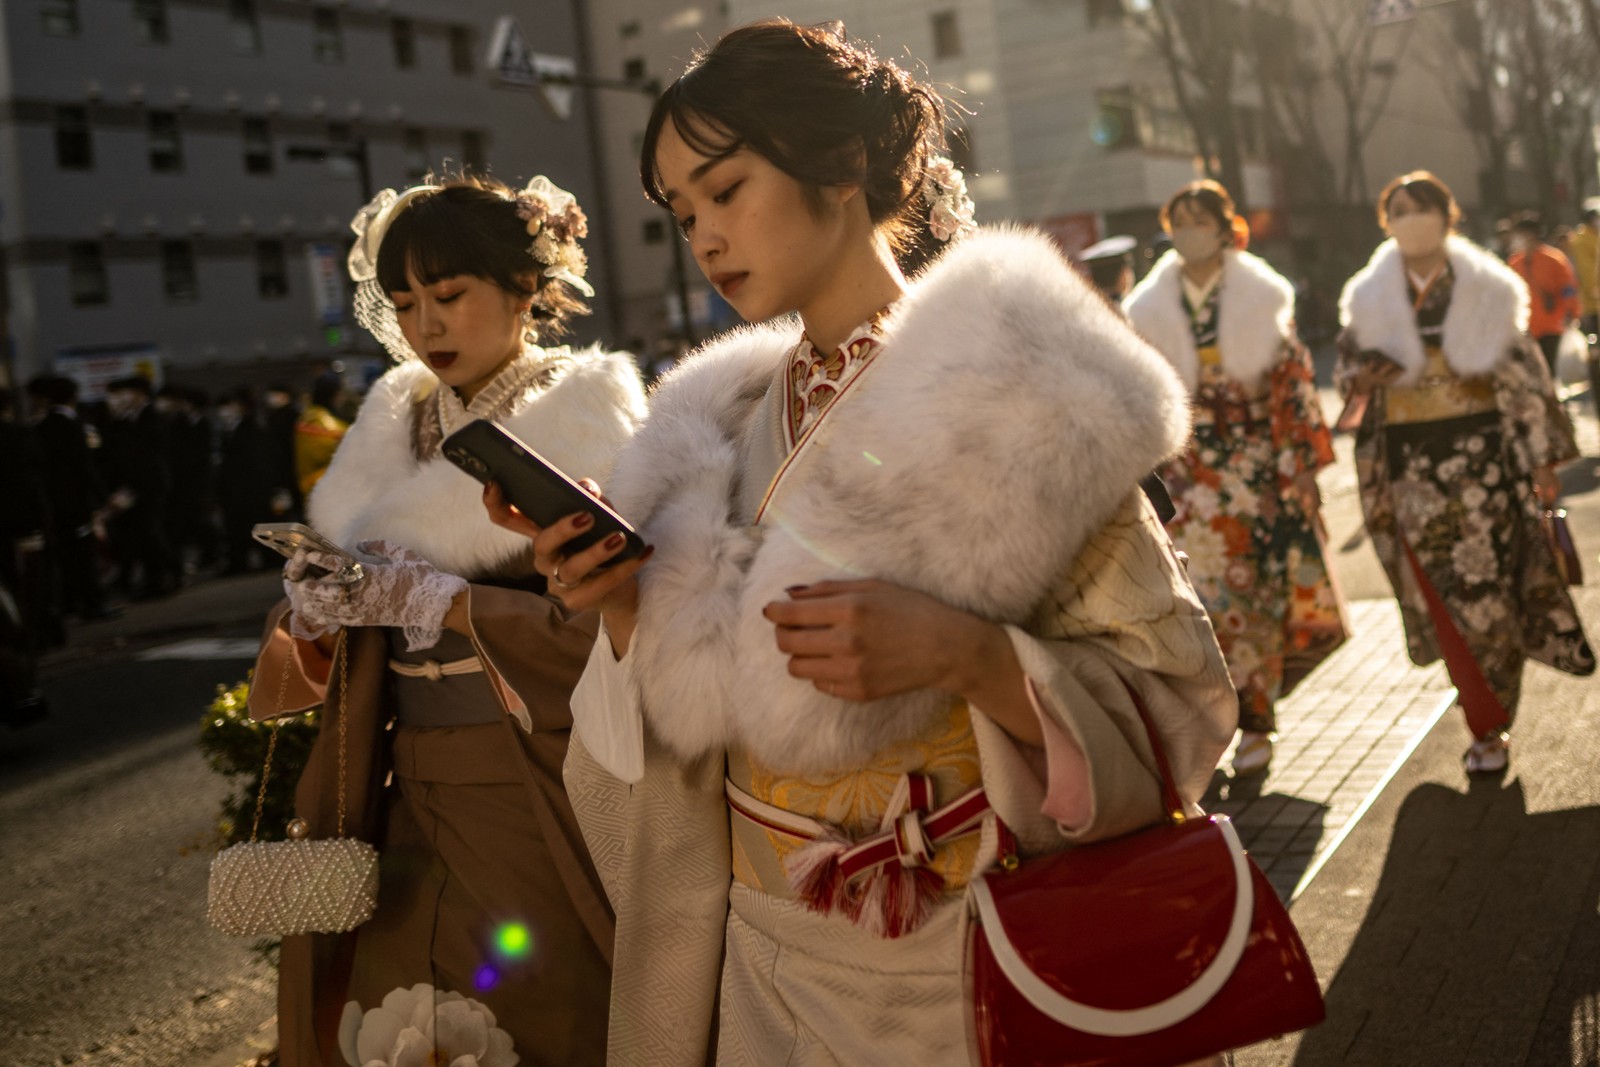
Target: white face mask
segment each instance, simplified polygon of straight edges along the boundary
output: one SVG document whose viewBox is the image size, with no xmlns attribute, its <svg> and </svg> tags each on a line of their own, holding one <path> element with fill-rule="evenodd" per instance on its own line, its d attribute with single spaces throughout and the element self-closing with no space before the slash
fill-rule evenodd
<svg viewBox="0 0 1600 1067">
<path fill-rule="evenodd" d="M 1525 235 L 1519 233 L 1513 235 L 1510 240 L 1510 247 L 1513 253 L 1526 253 L 1532 246 L 1532 241 Z"/>
<path fill-rule="evenodd" d="M 1195 226 L 1175 228 L 1171 235 L 1173 248 L 1186 263 L 1204 262 L 1217 254 L 1221 249 L 1221 239 L 1215 231 Z"/>
<path fill-rule="evenodd" d="M 1446 229 L 1444 219 L 1435 212 L 1422 212 L 1390 219 L 1389 230 L 1403 255 L 1414 258 L 1429 255 L 1437 251 L 1445 241 Z"/>
</svg>

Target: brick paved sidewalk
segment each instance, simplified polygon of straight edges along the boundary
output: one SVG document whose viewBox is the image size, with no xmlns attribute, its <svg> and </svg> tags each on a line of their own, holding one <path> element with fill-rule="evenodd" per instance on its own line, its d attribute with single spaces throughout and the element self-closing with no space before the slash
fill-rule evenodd
<svg viewBox="0 0 1600 1067">
<path fill-rule="evenodd" d="M 1393 774 L 1453 702 L 1454 691 L 1441 664 L 1416 669 L 1408 660 L 1397 604 L 1390 600 L 1371 600 L 1351 604 L 1352 638 L 1279 705 L 1279 744 L 1267 775 L 1233 781 L 1220 769 L 1203 804 L 1210 811 L 1229 814 L 1247 848 L 1284 900 L 1298 896 Z"/>
</svg>

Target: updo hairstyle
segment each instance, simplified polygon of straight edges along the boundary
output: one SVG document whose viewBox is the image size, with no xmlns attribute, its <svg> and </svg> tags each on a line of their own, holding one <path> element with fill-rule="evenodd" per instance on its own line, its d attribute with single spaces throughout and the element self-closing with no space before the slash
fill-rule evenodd
<svg viewBox="0 0 1600 1067">
<path fill-rule="evenodd" d="M 410 289 L 407 265 L 425 285 L 453 276 L 469 275 L 488 281 L 521 299 L 532 298 L 531 310 L 541 338 L 558 337 L 568 332 L 571 317 L 591 312 L 587 304 L 566 281 L 544 276 L 544 266 L 533 257 L 527 223 L 517 214 L 516 191 L 499 181 L 482 175 L 464 174 L 424 180 L 441 186 L 440 190 L 419 196 L 398 214 L 383 237 L 376 262 L 377 281 L 386 294 Z"/>
<path fill-rule="evenodd" d="M 922 189 L 929 158 L 945 152 L 945 102 L 939 93 L 845 35 L 842 24 L 806 27 L 776 17 L 737 28 L 697 55 L 686 71 L 657 100 L 646 128 L 640 160 L 641 177 L 647 197 L 662 207 L 668 206 L 655 160 L 659 140 L 669 120 L 691 149 L 711 159 L 723 159 L 747 148 L 802 184 L 814 206 L 820 210 L 822 187 L 860 185 L 874 226 L 888 238 L 903 268 L 914 271 L 943 247 L 928 231 Z"/>
<path fill-rule="evenodd" d="M 1425 170 L 1418 170 L 1401 175 L 1391 180 L 1378 194 L 1377 215 L 1379 226 L 1387 230 L 1389 222 L 1389 209 L 1395 195 L 1402 191 L 1426 209 L 1436 211 L 1445 217 L 1448 229 L 1455 229 L 1461 217 L 1460 208 L 1450 188 L 1434 174 Z"/>
</svg>

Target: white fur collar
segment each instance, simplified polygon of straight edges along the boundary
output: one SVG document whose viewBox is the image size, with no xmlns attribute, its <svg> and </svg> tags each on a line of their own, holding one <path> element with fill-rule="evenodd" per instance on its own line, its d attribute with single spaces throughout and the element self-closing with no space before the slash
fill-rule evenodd
<svg viewBox="0 0 1600 1067">
<path fill-rule="evenodd" d="M 1293 336 L 1294 288 L 1263 259 L 1247 252 L 1230 249 L 1224 252 L 1217 340 L 1223 367 L 1229 377 L 1253 386 L 1284 356 L 1284 342 Z M 1189 316 L 1183 305 L 1182 259 L 1170 249 L 1124 300 L 1125 309 L 1136 329 L 1172 363 L 1192 392 L 1198 381 L 1198 359 Z"/>
<path fill-rule="evenodd" d="M 770 766 L 807 773 L 845 766 L 922 730 L 947 698 L 927 691 L 863 706 L 833 699 L 789 675 L 761 609 L 793 584 L 868 575 L 915 588 L 999 622 L 1023 623 L 1145 473 L 1182 447 L 1189 430 L 1186 394 L 1167 363 L 1067 267 L 1049 241 L 1034 232 L 983 230 L 952 249 L 912 285 L 885 325 L 885 349 L 841 398 L 789 466 L 758 528 L 740 526 L 734 502 L 748 497 L 746 462 L 766 396 L 798 336 L 793 324 L 742 329 L 692 356 L 654 393 L 649 421 L 620 456 L 610 495 L 658 551 L 641 574 L 640 620 L 628 658 L 647 718 L 662 741 L 684 758 L 741 744 Z"/>
<path fill-rule="evenodd" d="M 1443 324 L 1442 347 L 1447 361 L 1458 374 L 1472 376 L 1486 374 L 1503 361 L 1527 327 L 1530 301 L 1525 283 L 1513 270 L 1490 253 L 1457 234 L 1447 238 L 1448 257 L 1454 276 L 1453 296 Z M 1340 300 L 1340 324 L 1352 331 L 1360 349 L 1380 351 L 1406 369 L 1398 384 L 1412 384 L 1420 374 L 1426 358 L 1408 291 L 1403 258 L 1394 239 L 1380 243 L 1368 264 L 1347 282 Z"/>
<path fill-rule="evenodd" d="M 481 505 L 481 485 L 440 455 L 418 463 L 411 445 L 412 404 L 439 384 L 425 364 L 410 359 L 390 369 L 374 385 L 307 505 L 312 526 L 342 546 L 353 549 L 362 540 L 384 539 L 413 549 L 442 570 L 471 578 L 492 574 L 529 549 L 526 538 L 492 525 Z M 552 385 L 530 387 L 513 404 L 501 424 L 573 476 L 605 477 L 619 448 L 644 418 L 643 391 L 631 356 L 588 349 L 575 353 Z"/>
</svg>

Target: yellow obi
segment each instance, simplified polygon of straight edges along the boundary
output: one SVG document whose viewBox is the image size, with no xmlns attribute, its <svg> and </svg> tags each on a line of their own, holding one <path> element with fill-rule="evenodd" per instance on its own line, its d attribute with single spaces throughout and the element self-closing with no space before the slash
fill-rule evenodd
<svg viewBox="0 0 1600 1067">
<path fill-rule="evenodd" d="M 1450 367 L 1440 346 L 1427 346 L 1426 362 L 1419 380 L 1411 386 L 1390 386 L 1387 390 L 1386 422 L 1391 425 L 1437 421 L 1496 411 L 1497 402 L 1493 379 L 1488 376 L 1462 377 Z"/>
<path fill-rule="evenodd" d="M 742 749 L 728 753 L 728 773 L 731 783 L 760 802 L 840 829 L 853 841 L 876 835 L 902 776 L 910 772 L 926 776 L 934 782 L 935 806 L 943 805 L 982 785 L 978 748 L 966 703 L 958 701 L 921 736 L 883 749 L 864 765 L 834 776 L 798 777 L 781 774 L 756 762 Z M 733 878 L 740 883 L 773 896 L 795 898 L 784 870 L 784 859 L 807 842 L 764 827 L 730 810 Z M 981 834 L 973 831 L 936 848 L 928 868 L 944 878 L 946 892 L 965 886 L 977 862 Z"/>
</svg>

